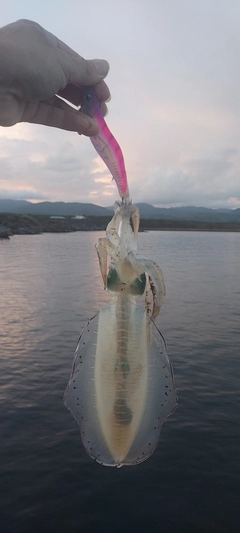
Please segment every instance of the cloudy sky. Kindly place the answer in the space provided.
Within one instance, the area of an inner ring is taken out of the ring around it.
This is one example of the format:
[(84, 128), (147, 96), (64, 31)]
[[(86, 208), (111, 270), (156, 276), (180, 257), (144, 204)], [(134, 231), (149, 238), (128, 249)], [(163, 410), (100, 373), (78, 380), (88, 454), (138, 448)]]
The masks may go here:
[[(106, 58), (111, 65), (107, 81), (112, 95), (106, 122), (120, 145), (124, 154), (131, 196), (134, 202), (147, 202), (157, 206), (169, 206), (190, 205), (212, 207), (240, 208), (240, 0), (68, 0), (43, 0), (38, 3), (28, 0), (4, 0), (1, 12), (1, 22), (3, 26), (20, 18), (27, 18), (36, 21), (86, 58)], [(72, 133), (37, 125), (19, 124), (10, 128), (0, 128), (0, 198), (19, 198), (34, 201), (50, 200), (89, 202), (104, 206), (111, 205), (118, 196), (116, 187), (88, 138)]]

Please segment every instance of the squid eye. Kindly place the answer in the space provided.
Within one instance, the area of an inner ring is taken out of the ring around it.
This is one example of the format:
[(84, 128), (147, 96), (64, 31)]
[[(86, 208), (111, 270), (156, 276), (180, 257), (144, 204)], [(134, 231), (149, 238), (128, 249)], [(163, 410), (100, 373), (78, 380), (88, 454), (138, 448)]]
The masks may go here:
[(92, 98), (92, 95), (90, 94), (86, 94), (86, 98), (87, 102), (90, 102)]

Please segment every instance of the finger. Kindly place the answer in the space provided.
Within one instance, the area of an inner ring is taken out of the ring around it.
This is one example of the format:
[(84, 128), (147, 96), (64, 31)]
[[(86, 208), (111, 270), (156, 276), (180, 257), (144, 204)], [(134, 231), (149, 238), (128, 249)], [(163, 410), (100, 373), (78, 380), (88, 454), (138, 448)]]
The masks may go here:
[[(78, 115), (79, 111), (80, 110), (75, 110), (69, 106), (69, 104), (62, 100), (62, 96), (61, 96), (57, 95), (52, 98), (48, 100), (45, 100), (45, 104), (47, 104), (51, 106), (54, 106), (67, 112), (71, 111), (77, 113)], [(108, 113), (107, 104), (106, 106), (105, 102), (102, 102), (100, 105), (103, 116), (106, 116)]]
[(0, 125), (4, 127), (9, 127), (14, 125), (20, 121), (22, 113), (24, 106), (15, 96), (15, 95), (3, 90), (0, 95)]
[(76, 106), (79, 106), (81, 103), (81, 90), (80, 86), (71, 84), (69, 84), (65, 89), (58, 91), (57, 95), (63, 98), (69, 102), (70, 102)]
[[(109, 64), (106, 60), (102, 59), (85, 60), (83, 57), (78, 54), (62, 41), (55, 37), (50, 34), (55, 40), (56, 38), (57, 47), (61, 56), (69, 61), (71, 58), (72, 67), (72, 71), (68, 83), (75, 83), (81, 85), (95, 85), (99, 81), (106, 77), (108, 73), (109, 69)], [(109, 90), (107, 89), (107, 90), (109, 94)]]
[(58, 48), (58, 58), (64, 73), (66, 77), (66, 85), (71, 84), (77, 84), (81, 86), (94, 85), (105, 78), (109, 70), (109, 65), (107, 61), (103, 59), (86, 60), (79, 56), (76, 56), (69, 52)]
[[(81, 88), (77, 85), (69, 84), (65, 89), (58, 91), (57, 95), (66, 100), (77, 106), (81, 105)], [(106, 106), (104, 106), (104, 102), (110, 100), (110, 92), (108, 87), (104, 81), (102, 81), (93, 86), (97, 97), (97, 98), (101, 105), (102, 110), (106, 113)]]
[[(72, 56), (72, 57), (84, 59), (81, 56), (66, 44), (62, 41), (48, 32), (47, 32), (51, 39), (53, 38), (56, 39), (57, 44), (57, 48), (62, 51)], [(46, 33), (46, 30), (45, 31)]]
[(100, 107), (101, 107), (101, 110), (102, 114), (104, 117), (107, 116), (108, 112), (108, 109), (105, 103), (106, 102), (103, 102)]
[(103, 102), (109, 101), (111, 97), (109, 88), (105, 82), (106, 81), (101, 81), (94, 85), (94, 90), (97, 98), (100, 103)]
[(97, 134), (99, 130), (97, 122), (89, 117), (71, 108), (61, 100), (56, 98), (59, 102), (54, 102), (54, 104), (46, 102), (40, 102), (36, 103), (32, 102), (27, 102), (24, 109), (20, 122), (26, 122), (45, 125), (47, 126), (59, 128), (64, 130), (77, 132), (87, 136), (92, 136)]

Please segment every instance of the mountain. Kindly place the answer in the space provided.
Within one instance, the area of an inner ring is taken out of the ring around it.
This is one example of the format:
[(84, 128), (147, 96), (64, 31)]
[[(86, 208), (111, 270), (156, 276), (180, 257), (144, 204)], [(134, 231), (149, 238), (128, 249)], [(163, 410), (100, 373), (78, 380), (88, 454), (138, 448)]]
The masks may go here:
[(108, 209), (92, 204), (74, 202), (70, 203), (60, 202), (42, 202), (34, 204), (30, 202), (23, 200), (16, 200), (0, 199), (0, 213), (6, 213), (29, 214), (31, 215), (36, 214), (46, 215), (65, 216), (85, 215), (86, 216), (108, 216), (112, 213), (109, 213)]
[[(138, 203), (134, 204), (139, 208), (140, 212), (142, 218), (169, 220), (190, 220), (194, 221), (217, 222), (240, 222), (240, 209), (230, 210), (232, 209), (214, 209), (202, 207), (189, 206), (165, 208), (155, 207), (150, 204), (144, 203)], [(106, 208), (113, 213), (113, 206)]]
[[(67, 203), (63, 202), (42, 202), (34, 204), (24, 200), (18, 200), (0, 199), (0, 213), (11, 213), (35, 215), (76, 216), (76, 215), (95, 216), (111, 216), (113, 212), (113, 206), (106, 208), (92, 204), (85, 203), (71, 202)], [(137, 205), (140, 211), (141, 219), (148, 219), (175, 220), (215, 222), (240, 222), (240, 208), (234, 209), (213, 209), (202, 207), (198, 207), (190, 206), (166, 208), (155, 207), (150, 204), (144, 203), (138, 203)]]

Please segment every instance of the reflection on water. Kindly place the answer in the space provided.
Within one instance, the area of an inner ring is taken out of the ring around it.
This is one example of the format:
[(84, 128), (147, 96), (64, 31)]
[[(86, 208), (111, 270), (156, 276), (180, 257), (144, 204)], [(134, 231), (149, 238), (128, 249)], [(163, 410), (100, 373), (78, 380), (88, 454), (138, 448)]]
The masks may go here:
[(239, 531), (239, 424), (240, 396), (239, 391), (240, 233), (151, 232), (140, 234), (140, 254), (155, 260), (163, 269), (167, 293), (158, 322), (167, 342), (169, 355), (174, 368), (180, 407), (164, 426), (157, 451), (150, 460), (135, 468), (111, 472), (89, 460), (82, 448), (78, 428), (68, 411), (64, 408), (62, 398), (71, 369), (73, 354), (78, 336), (85, 323), (110, 297), (103, 289), (94, 245), (101, 234), (92, 232), (56, 235), (14, 236), (8, 242), (0, 241), (0, 349), (1, 371), (0, 377), (1, 421), (1, 482), (4, 489), (1, 501), (1, 526), (4, 531), (23, 533), (80, 531), (89, 532), (113, 531), (130, 532), (134, 526), (140, 533), (145, 531), (170, 533), (215, 532), (233, 533)]

